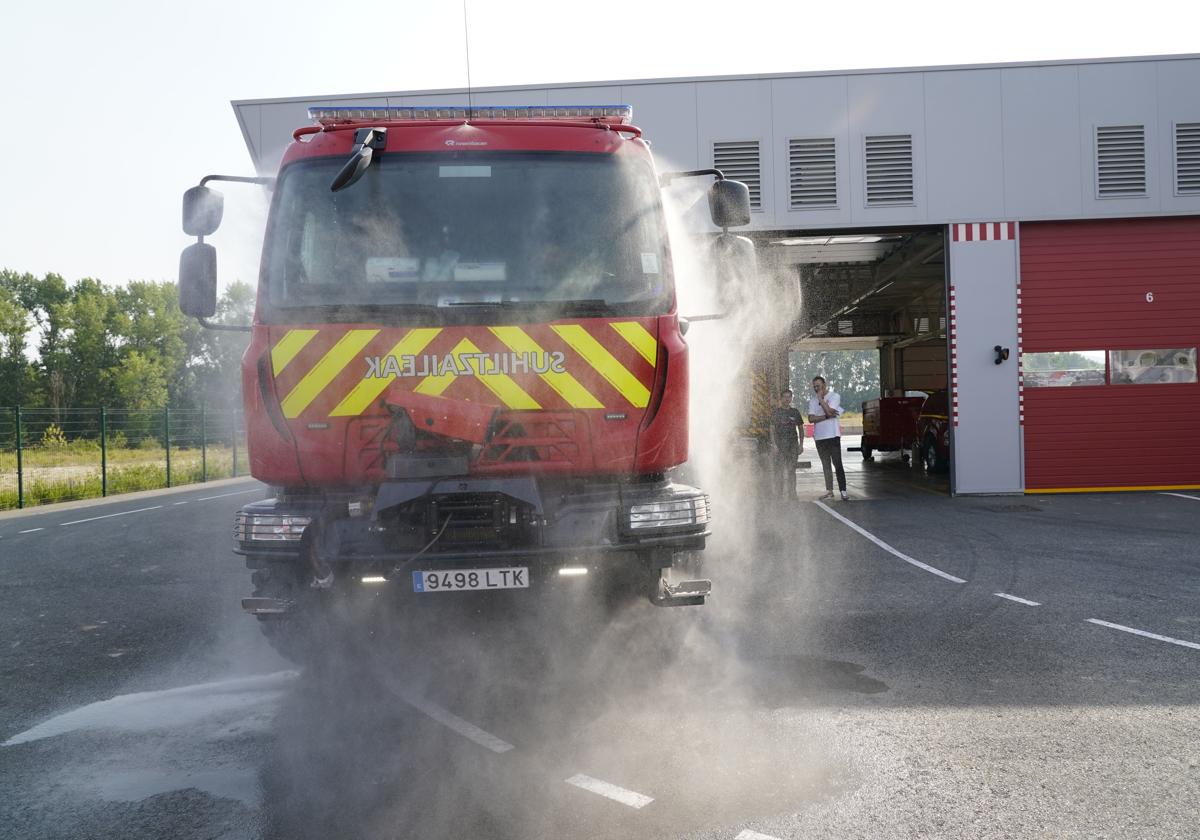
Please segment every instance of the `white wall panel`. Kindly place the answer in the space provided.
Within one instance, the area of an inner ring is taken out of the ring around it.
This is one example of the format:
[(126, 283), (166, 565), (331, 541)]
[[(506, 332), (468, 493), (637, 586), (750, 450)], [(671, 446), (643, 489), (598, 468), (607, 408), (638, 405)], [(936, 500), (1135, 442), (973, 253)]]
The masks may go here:
[[(1154, 66), (1148, 63), (1082, 65), (1078, 68), (1079, 88), (1079, 127), (1083, 213), (1088, 216), (1118, 216), (1159, 211), (1163, 186), (1170, 182), (1163, 178), (1164, 166), (1170, 160), (1160, 158), (1156, 146), (1159, 129), (1157, 122), (1157, 76)], [(1142, 198), (1098, 198), (1096, 192), (1096, 126), (1145, 125), (1147, 196)]]
[(659, 169), (692, 169), (711, 166), (711, 159), (702, 160), (699, 149), (696, 94), (696, 85), (692, 83), (673, 84), (643, 84), (622, 86), (617, 99), (617, 103), (632, 105), (635, 124), (642, 128), (651, 145)]
[(1155, 155), (1163, 172), (1161, 198), (1162, 210), (1200, 213), (1200, 195), (1176, 196), (1174, 186), (1174, 123), (1200, 123), (1200, 59), (1155, 62), (1158, 118), (1158, 141), (1154, 148)]
[[(850, 168), (853, 193), (850, 197), (853, 221), (862, 224), (889, 224), (919, 221), (926, 218), (927, 192), (925, 170), (924, 95), (922, 74), (916, 73), (858, 75), (848, 77), (847, 84), (850, 132), (853, 139)], [(871, 135), (911, 134), (913, 143), (913, 175), (914, 201), (912, 205), (866, 207), (864, 148), (864, 138)]]
[(994, 221), (1005, 218), (1001, 73), (997, 70), (924, 73), (925, 102), (927, 213), (930, 218), (967, 221), (972, 220)]
[(776, 227), (776, 207), (777, 197), (774, 178), (776, 160), (778, 153), (772, 133), (771, 81), (754, 79), (742, 81), (717, 81), (697, 84), (696, 95), (699, 129), (699, 153), (702, 167), (711, 167), (713, 159), (713, 144), (718, 141), (758, 140), (760, 144), (761, 210), (752, 214), (750, 229), (767, 229)]
[(1002, 69), (1005, 194), (1005, 208), (1010, 218), (1076, 217), (1083, 211), (1079, 133), (1078, 70), (1076, 66), (1010, 68)]
[[(853, 191), (850, 161), (853, 145), (849, 127), (846, 78), (837, 76), (777, 79), (771, 81), (777, 161), (774, 187), (777, 197), (776, 216), (781, 225), (789, 227), (819, 227), (850, 222)], [(836, 208), (795, 211), (790, 209), (790, 175), (788, 159), (789, 140), (797, 138), (827, 138), (835, 138), (838, 203)]]

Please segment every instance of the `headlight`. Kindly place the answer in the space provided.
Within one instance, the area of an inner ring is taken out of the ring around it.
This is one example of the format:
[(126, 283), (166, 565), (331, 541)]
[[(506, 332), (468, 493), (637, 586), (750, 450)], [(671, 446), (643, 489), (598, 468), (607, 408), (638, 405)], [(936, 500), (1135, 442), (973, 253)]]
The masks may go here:
[(276, 542), (299, 542), (305, 528), (311, 522), (311, 517), (305, 516), (247, 512), (242, 511), (236, 515), (234, 534), (236, 541), (243, 543)]
[(661, 528), (698, 525), (706, 525), (709, 521), (708, 498), (705, 494), (693, 497), (633, 505), (630, 509), (630, 529), (649, 528)]

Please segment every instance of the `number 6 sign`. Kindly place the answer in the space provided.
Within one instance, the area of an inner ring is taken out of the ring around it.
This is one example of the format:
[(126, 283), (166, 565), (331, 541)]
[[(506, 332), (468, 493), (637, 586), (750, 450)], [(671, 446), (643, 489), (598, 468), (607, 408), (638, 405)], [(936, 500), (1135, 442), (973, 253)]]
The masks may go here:
[(1149, 291), (1145, 295), (1146, 302), (1150, 303), (1154, 302), (1154, 293)]

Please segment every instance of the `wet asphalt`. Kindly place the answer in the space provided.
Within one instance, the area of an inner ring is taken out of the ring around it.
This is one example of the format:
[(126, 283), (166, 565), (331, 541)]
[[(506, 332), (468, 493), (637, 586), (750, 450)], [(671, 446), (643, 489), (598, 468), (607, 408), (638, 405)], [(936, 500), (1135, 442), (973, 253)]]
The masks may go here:
[[(0, 517), (0, 743), (0, 838), (392, 838), (432, 838), (1195, 837), (1200, 820), (1200, 499), (1155, 494), (949, 499), (942, 481), (921, 476), (887, 455), (866, 466), (847, 453), (852, 501), (816, 504), (820, 479), (801, 469), (798, 501), (760, 500), (718, 521), (706, 565), (717, 594), (701, 609), (657, 610), (643, 603), (606, 613), (586, 586), (420, 602), (398, 610), (381, 593), (366, 606), (402, 616), (361, 636), (338, 635), (303, 669), (276, 656), (238, 607), (249, 577), (230, 547), (231, 515), (263, 488), (247, 482), (111, 501), (100, 505)], [(837, 513), (886, 545), (873, 542), (831, 514)]]

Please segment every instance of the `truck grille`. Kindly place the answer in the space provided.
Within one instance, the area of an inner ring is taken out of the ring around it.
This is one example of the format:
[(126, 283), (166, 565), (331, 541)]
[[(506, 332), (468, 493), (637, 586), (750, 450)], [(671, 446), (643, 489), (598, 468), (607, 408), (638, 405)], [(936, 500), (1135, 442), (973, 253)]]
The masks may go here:
[(445, 529), (438, 541), (438, 549), (459, 548), (465, 545), (500, 547), (514, 547), (538, 544), (537, 518), (529, 507), (501, 494), (457, 494), (438, 497), (429, 502), (428, 521), (433, 533)]

